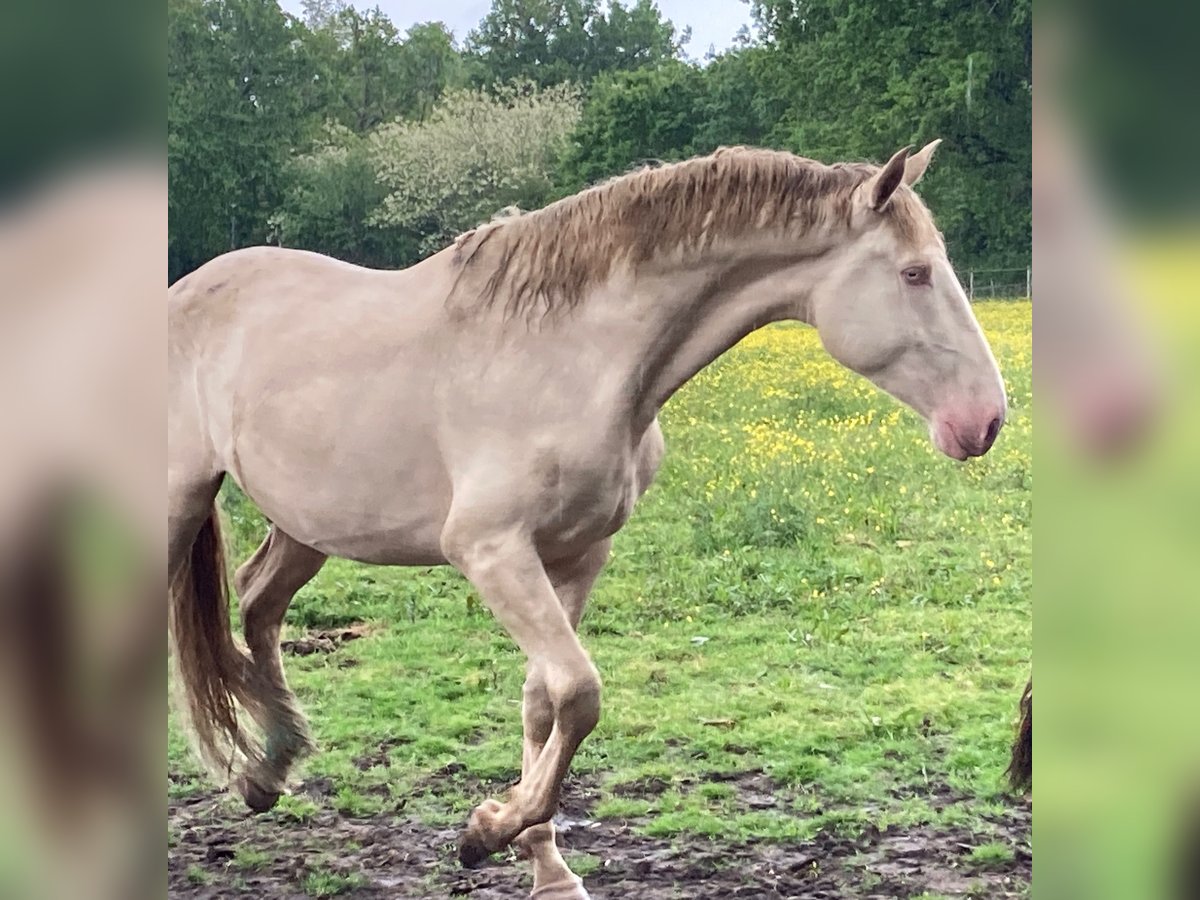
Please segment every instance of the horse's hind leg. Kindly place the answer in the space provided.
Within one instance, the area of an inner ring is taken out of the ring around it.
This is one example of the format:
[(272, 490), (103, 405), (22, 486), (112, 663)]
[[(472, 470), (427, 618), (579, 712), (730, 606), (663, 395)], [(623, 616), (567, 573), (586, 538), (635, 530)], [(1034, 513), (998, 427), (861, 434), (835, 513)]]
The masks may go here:
[(261, 761), (238, 778), (237, 786), (249, 807), (256, 812), (266, 811), (274, 805), (283, 789), (290, 769), (294, 762), (313, 748), (306, 721), (285, 678), (279, 647), (280, 631), (285, 614), (296, 592), (317, 574), (326, 559), (325, 555), (295, 541), (273, 525), (265, 541), (238, 570), (234, 577), (243, 623), (244, 633), (252, 658), (244, 704), (266, 736), (265, 752)]

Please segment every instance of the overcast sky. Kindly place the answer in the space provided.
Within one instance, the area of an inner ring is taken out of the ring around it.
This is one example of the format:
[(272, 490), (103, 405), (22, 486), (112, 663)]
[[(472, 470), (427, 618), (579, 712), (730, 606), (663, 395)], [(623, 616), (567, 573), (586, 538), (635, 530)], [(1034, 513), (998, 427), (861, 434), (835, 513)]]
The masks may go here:
[[(689, 24), (692, 28), (692, 39), (683, 49), (689, 58), (702, 59), (711, 44), (719, 51), (728, 47), (740, 26), (751, 24), (750, 6), (742, 0), (658, 0), (658, 8), (681, 30)], [(491, 5), (490, 0), (358, 0), (352, 4), (361, 10), (378, 5), (402, 32), (415, 23), (434, 20), (444, 22), (459, 41), (484, 17)], [(302, 13), (300, 0), (281, 0), (281, 7), (297, 16)]]

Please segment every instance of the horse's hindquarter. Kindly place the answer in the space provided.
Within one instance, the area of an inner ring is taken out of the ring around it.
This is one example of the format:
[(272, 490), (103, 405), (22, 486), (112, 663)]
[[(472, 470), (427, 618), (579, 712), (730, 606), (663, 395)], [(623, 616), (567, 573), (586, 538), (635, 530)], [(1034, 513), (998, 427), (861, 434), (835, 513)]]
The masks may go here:
[(193, 368), (202, 417), (220, 468), (232, 475), (268, 518), (296, 540), (330, 554), (379, 563), (430, 564), (442, 562), (439, 540), (451, 494), (436, 444), (431, 406), (439, 349), (432, 335), (444, 315), (437, 272), (422, 280), (418, 268), (398, 273), (366, 270), (312, 254), (261, 248), (223, 257), (189, 277), (188, 294), (172, 310), (172, 337), (172, 369)]

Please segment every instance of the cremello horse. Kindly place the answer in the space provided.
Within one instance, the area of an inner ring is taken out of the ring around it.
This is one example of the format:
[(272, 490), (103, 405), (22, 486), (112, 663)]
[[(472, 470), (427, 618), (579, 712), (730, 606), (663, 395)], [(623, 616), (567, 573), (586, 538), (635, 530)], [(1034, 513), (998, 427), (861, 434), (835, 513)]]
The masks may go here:
[[(589, 593), (609, 553), (610, 541), (653, 479), (665, 449), (656, 414), (674, 391), (750, 332), (778, 319), (814, 325), (829, 353), (923, 415), (938, 449), (959, 461), (988, 451), (1007, 414), (1003, 382), (926, 207), (912, 190), (930, 162), (937, 141), (913, 156), (901, 149), (885, 165), (823, 164), (780, 152), (728, 147), (702, 158), (635, 172), (533, 212), (499, 219), (461, 237), (454, 245), (404, 271), (370, 271), (307, 252), (255, 247), (219, 257), (174, 285), (169, 294), (169, 549), (175, 654), (198, 748), (215, 772), (230, 774), (251, 809), (266, 810), (278, 799), (291, 765), (311, 747), (305, 722), (286, 683), (277, 644), (288, 602), (331, 555), (385, 565), (451, 564), (461, 571), (527, 657), (522, 777), (505, 803), (488, 799), (474, 810), (460, 842), (460, 857), (469, 864), (516, 841), (534, 860), (534, 895), (547, 900), (588, 896), (557, 851), (551, 820), (571, 757), (600, 717), (601, 680), (575, 633)], [(273, 523), (267, 540), (235, 574), (248, 653), (232, 638), (215, 498), (224, 476), (231, 475)], [(262, 745), (237, 719), (240, 704), (266, 736)]]

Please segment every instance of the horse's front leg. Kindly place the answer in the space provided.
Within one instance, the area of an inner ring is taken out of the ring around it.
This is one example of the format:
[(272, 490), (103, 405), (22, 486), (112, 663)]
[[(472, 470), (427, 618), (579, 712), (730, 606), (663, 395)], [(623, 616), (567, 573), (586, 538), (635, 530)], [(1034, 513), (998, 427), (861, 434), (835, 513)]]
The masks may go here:
[[(580, 879), (567, 866), (557, 846), (553, 821), (529, 827), (514, 840), (514, 845), (533, 862), (533, 896), (539, 900), (580, 900), (587, 897)], [(577, 629), (592, 588), (609, 555), (611, 539), (603, 539), (579, 556), (547, 565), (547, 571), (560, 603), (573, 629)], [(528, 667), (523, 696), (523, 715), (524, 733), (522, 779), (528, 778), (541, 754), (553, 728), (553, 710), (542, 669)]]
[(549, 821), (557, 807), (560, 787), (579, 744), (592, 731), (600, 716), (601, 678), (580, 643), (531, 540), (519, 529), (493, 530), (477, 526), (478, 519), (452, 516), (442, 537), (445, 556), (473, 583), (484, 601), (528, 657), (529, 671), (536, 675), (525, 718), (535, 740), (549, 726), (540, 754), (529, 753), (522, 779), (505, 804), (490, 799), (476, 808), (460, 841), (460, 859), (467, 866), (506, 846), (525, 829)]

